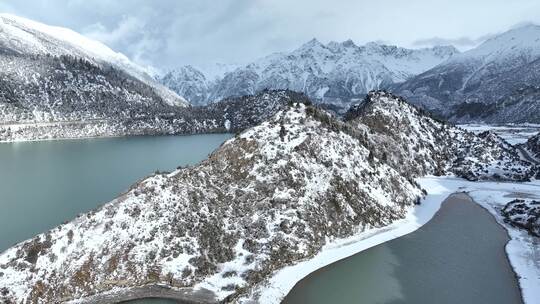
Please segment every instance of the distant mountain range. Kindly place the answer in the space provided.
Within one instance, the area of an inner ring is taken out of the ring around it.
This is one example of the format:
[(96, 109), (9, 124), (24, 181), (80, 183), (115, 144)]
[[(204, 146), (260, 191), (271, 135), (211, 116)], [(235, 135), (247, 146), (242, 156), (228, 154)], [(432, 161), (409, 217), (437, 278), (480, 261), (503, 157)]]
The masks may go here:
[(459, 53), (454, 47), (448, 46), (414, 50), (374, 43), (358, 46), (350, 40), (341, 43), (331, 42), (325, 45), (314, 39), (289, 53), (276, 53), (240, 67), (230, 66), (230, 70), (222, 69), (222, 77), (207, 77), (204, 72), (192, 66), (185, 66), (167, 73), (158, 80), (172, 89), (195, 105), (201, 105), (232, 96), (253, 95), (265, 89), (288, 89), (304, 93), (316, 102), (333, 104), (347, 111), (349, 105), (363, 98), (368, 91), (389, 87), (393, 84), (402, 82), (435, 66)]
[(440, 116), (455, 122), (515, 123), (532, 122), (540, 123), (540, 40), (540, 27), (535, 25), (525, 25), (495, 36), (474, 49), (461, 53), (451, 46), (438, 47), (414, 50), (374, 43), (358, 46), (349, 40), (341, 43), (331, 42), (325, 45), (314, 39), (290, 53), (277, 53), (240, 67), (234, 66), (221, 70), (223, 76), (210, 79), (202, 72), (191, 66), (186, 66), (170, 72), (163, 76), (160, 81), (188, 99), (196, 106), (220, 100), (226, 97), (254, 94), (264, 89), (289, 89), (304, 93), (313, 100), (339, 112), (345, 112), (350, 105), (361, 99), (368, 91), (376, 89), (387, 89)]
[[(215, 112), (211, 109), (203, 115), (204, 110), (186, 110), (190, 103), (195, 106), (211, 104), (230, 97), (253, 96), (268, 89), (285, 89), (303, 93), (316, 103), (341, 114), (345, 113), (351, 105), (360, 102), (370, 90), (386, 89), (439, 116), (454, 122), (518, 123), (527, 122), (540, 123), (540, 26), (530, 25), (516, 28), (492, 38), (476, 48), (463, 53), (450, 46), (441, 46), (414, 50), (374, 43), (359, 46), (350, 40), (325, 44), (313, 39), (292, 52), (273, 54), (246, 65), (209, 65), (200, 69), (188, 65), (167, 73), (156, 80), (122, 54), (116, 53), (104, 45), (64, 28), (52, 27), (11, 15), (0, 14), (0, 125), (4, 135), (8, 131), (5, 126), (17, 124), (49, 124), (98, 123), (81, 131), (79, 127), (71, 134), (140, 134), (152, 129), (151, 133), (182, 134), (189, 132), (211, 132), (224, 126), (202, 127), (197, 123), (188, 126), (186, 117), (193, 115), (203, 119), (197, 122), (215, 119)], [(5, 138), (14, 138), (13, 127)], [(24, 138), (29, 134), (18, 133)]]

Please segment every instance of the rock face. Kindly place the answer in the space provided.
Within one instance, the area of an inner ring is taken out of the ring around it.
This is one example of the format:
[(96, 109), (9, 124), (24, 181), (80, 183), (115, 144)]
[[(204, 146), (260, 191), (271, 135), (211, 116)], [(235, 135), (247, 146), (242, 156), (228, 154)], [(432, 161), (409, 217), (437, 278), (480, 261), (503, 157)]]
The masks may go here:
[(287, 89), (304, 93), (315, 102), (320, 103), (332, 104), (341, 110), (346, 110), (350, 104), (362, 98), (370, 90), (386, 88), (395, 83), (402, 82), (437, 65), (458, 53), (454, 47), (437, 47), (429, 49), (412, 50), (392, 46), (370, 43), (363, 46), (357, 46), (350, 40), (342, 43), (332, 42), (325, 45), (314, 39), (290, 53), (279, 53), (271, 55), (229, 72), (217, 80), (208, 81), (202, 72), (194, 71), (193, 67), (184, 67), (165, 75), (161, 81), (193, 103), (201, 104), (201, 96), (205, 96), (207, 102), (214, 102), (230, 96), (238, 96), (255, 94), (265, 89)]
[(540, 237), (540, 201), (537, 201), (529, 199), (517, 199), (510, 202), (505, 206), (501, 212), (501, 214), (505, 217), (505, 221), (513, 225), (526, 230), (532, 235)]
[(487, 134), (482, 138), (434, 120), (403, 100), (385, 92), (371, 92), (362, 104), (349, 112), (349, 122), (342, 122), (324, 111), (294, 99), (263, 123), (247, 130), (225, 143), (199, 165), (152, 176), (142, 181), (112, 202), (10, 249), (0, 255), (0, 300), (6, 303), (46, 303), (79, 299), (82, 303), (104, 298), (121, 300), (132, 291), (164, 287), (184, 300), (196, 298), (196, 292), (203, 292), (205, 301), (235, 302), (241, 297), (255, 300), (272, 272), (314, 255), (330, 240), (347, 237), (369, 227), (381, 227), (403, 217), (422, 197), (422, 190), (414, 181), (415, 177), (431, 173), (448, 174), (454, 173), (474, 179), (501, 178), (526, 179), (528, 163), (517, 161), (513, 167), (508, 163), (512, 156)]
[(67, 29), (52, 27), (14, 16), (0, 14), (0, 92), (0, 124), (25, 123), (74, 122), (97, 120), (114, 121), (173, 115), (178, 109), (188, 105), (184, 99), (155, 81), (141, 68), (132, 63), (124, 56), (113, 51), (102, 44), (84, 37)]
[(525, 148), (528, 153), (533, 157), (540, 162), (540, 133), (530, 138), (525, 144)]
[(153, 176), (143, 181), (111, 203), (11, 249), (0, 255), (0, 297), (6, 304), (24, 301), (44, 303), (87, 297), (95, 294), (116, 292), (112, 288), (127, 289), (140, 286), (162, 284), (179, 289), (204, 288), (214, 293), (216, 299), (230, 301), (257, 287), (275, 270), (315, 254), (329, 240), (348, 236), (364, 228), (384, 226), (401, 217), (422, 196), (419, 187), (386, 164), (369, 157), (370, 153), (353, 128), (312, 107), (298, 103), (279, 112), (269, 120), (225, 143), (206, 160), (196, 166)]
[(540, 97), (540, 26), (528, 25), (514, 29), (488, 40), (478, 47), (469, 51), (454, 56), (449, 60), (392, 88), (393, 91), (405, 97), (410, 101), (432, 112), (457, 122), (519, 123), (530, 122), (540, 122), (540, 105), (537, 101)]
[(370, 92), (364, 101), (358, 105), (351, 108), (345, 116), (348, 121), (359, 128), (364, 134), (370, 145), (375, 157), (387, 160), (387, 163), (403, 173), (409, 172), (416, 176), (422, 176), (428, 174), (454, 174), (470, 180), (492, 179), (527, 180), (534, 176), (536, 170), (532, 164), (521, 160), (517, 149), (492, 132), (487, 132), (477, 135), (451, 125), (430, 116), (427, 112), (408, 103), (402, 98), (383, 91)]

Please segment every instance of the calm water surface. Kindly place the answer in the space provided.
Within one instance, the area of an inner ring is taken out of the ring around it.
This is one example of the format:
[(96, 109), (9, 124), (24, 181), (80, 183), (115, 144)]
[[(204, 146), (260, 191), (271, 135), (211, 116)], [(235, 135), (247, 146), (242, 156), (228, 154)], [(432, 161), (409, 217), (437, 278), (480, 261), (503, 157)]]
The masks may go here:
[(180, 304), (180, 302), (172, 300), (164, 299), (139, 299), (141, 300), (137, 300), (122, 302), (124, 304)]
[(506, 231), (496, 223), (490, 214), (469, 199), (465, 194), (450, 197), (432, 220), (415, 232), (372, 248), (333, 264), (313, 273), (297, 284), (283, 302), (289, 304), (309, 303), (314, 304), (332, 303), (385, 304), (409, 303), (416, 304), (449, 303), (470, 304), (487, 303), (494, 304), (499, 303), (503, 304), (522, 303), (517, 281), (505, 254), (504, 247), (508, 239)]
[(75, 217), (79, 213), (87, 211), (109, 201), (127, 189), (136, 181), (149, 175), (157, 170), (170, 171), (181, 165), (194, 164), (204, 159), (211, 152), (232, 135), (213, 135), (146, 137), (115, 138), (18, 143), (0, 143), (0, 252), (19, 242), (34, 236)]

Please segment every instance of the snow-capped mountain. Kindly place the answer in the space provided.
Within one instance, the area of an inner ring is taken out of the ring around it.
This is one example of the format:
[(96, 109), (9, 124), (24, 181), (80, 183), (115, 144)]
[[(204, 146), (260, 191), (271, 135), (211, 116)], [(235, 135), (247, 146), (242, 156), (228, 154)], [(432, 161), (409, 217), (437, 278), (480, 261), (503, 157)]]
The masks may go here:
[(0, 122), (34, 122), (67, 121), (97, 119), (124, 119), (164, 113), (174, 112), (176, 108), (188, 106), (184, 99), (154, 80), (140, 67), (129, 61), (124, 55), (117, 53), (100, 43), (84, 37), (68, 29), (49, 26), (11, 15), (0, 14), (0, 88)]
[[(314, 39), (289, 53), (275, 53), (227, 73), (217, 81), (208, 81), (190, 68), (182, 68), (164, 76), (161, 81), (190, 100), (200, 101), (200, 96), (206, 96), (206, 102), (213, 102), (228, 97), (255, 94), (264, 89), (288, 89), (304, 93), (316, 102), (336, 104), (346, 109), (354, 101), (362, 98), (369, 90), (386, 88), (395, 83), (402, 82), (437, 65), (458, 53), (455, 48), (448, 46), (413, 50), (374, 43), (358, 46), (350, 40), (341, 43), (331, 42), (325, 45)], [(184, 92), (195, 92), (192, 94), (184, 94)], [(207, 93), (201, 93), (208, 87)]]
[[(224, 144), (198, 165), (152, 176), (136, 184), (120, 197), (98, 209), (13, 247), (0, 255), (0, 300), (7, 302), (40, 302), (50, 303), (75, 300), (81, 303), (120, 302), (136, 292), (148, 294), (155, 290), (188, 301), (203, 302), (256, 302), (272, 272), (314, 256), (330, 241), (347, 237), (366, 228), (385, 226), (401, 218), (420, 201), (423, 192), (413, 178), (427, 174), (455, 174), (473, 179), (526, 179), (531, 172), (530, 164), (517, 159), (512, 163), (512, 152), (486, 139), (434, 120), (401, 99), (385, 92), (373, 92), (348, 114), (349, 122), (343, 122), (326, 112), (295, 99), (264, 122), (239, 134)], [(455, 146), (461, 151), (455, 157), (452, 153)]]
[(538, 101), (540, 97), (540, 42), (540, 26), (528, 25), (507, 31), (486, 41), (475, 49), (459, 54), (432, 69), (413, 78), (393, 89), (397, 93), (406, 97), (413, 102), (431, 111), (456, 121), (465, 122), (486, 122), (507, 123), (540, 122), (540, 105)]
[(211, 84), (203, 73), (197, 69), (189, 65), (187, 65), (175, 70), (170, 71), (158, 79), (161, 83), (182, 96), (188, 96), (186, 97), (192, 105), (205, 105), (207, 102)]

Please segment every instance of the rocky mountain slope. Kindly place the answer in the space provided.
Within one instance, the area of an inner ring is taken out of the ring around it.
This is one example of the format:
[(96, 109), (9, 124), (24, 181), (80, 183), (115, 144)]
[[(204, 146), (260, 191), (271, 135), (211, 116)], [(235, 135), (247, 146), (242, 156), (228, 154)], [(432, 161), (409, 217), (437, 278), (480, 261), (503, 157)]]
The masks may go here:
[[(8, 303), (29, 302), (44, 303), (77, 299), (81, 302), (124, 300), (134, 291), (149, 290), (158, 286), (169, 294), (181, 299), (234, 302), (240, 297), (256, 300), (267, 279), (274, 271), (315, 255), (330, 240), (349, 236), (368, 227), (380, 227), (400, 218), (419, 201), (423, 193), (413, 178), (427, 174), (456, 174), (473, 179), (527, 178), (531, 171), (530, 164), (518, 160), (511, 165), (512, 152), (490, 133), (480, 137), (434, 120), (399, 98), (385, 92), (372, 92), (363, 103), (348, 114), (349, 122), (342, 122), (326, 112), (295, 99), (263, 123), (247, 130), (222, 145), (209, 158), (198, 165), (152, 176), (140, 182), (111, 203), (16, 246), (0, 255), (0, 300)], [(462, 154), (453, 156), (453, 149)]]
[(164, 115), (173, 115), (176, 110), (188, 105), (184, 99), (155, 81), (141, 68), (132, 63), (124, 56), (111, 50), (102, 44), (84, 37), (67, 29), (53, 27), (10, 15), (0, 14), (0, 92), (0, 124), (19, 123), (77, 122), (92, 120), (121, 120)]
[[(246, 96), (226, 99), (220, 102), (201, 107), (188, 107), (176, 108), (170, 113), (161, 113), (156, 111), (154, 107), (144, 108), (153, 115), (147, 115), (143, 113), (132, 118), (104, 119), (89, 118), (82, 121), (77, 120), (71, 121), (61, 121), (0, 124), (0, 141), (44, 140), (49, 139), (124, 136), (147, 135), (168, 135), (237, 132), (256, 125), (260, 123), (284, 108), (294, 100), (308, 102), (307, 96), (299, 93), (283, 90), (285, 91), (264, 91), (254, 96)], [(113, 109), (107, 111), (114, 115)], [(137, 107), (129, 110), (134, 111)]]
[(517, 149), (492, 132), (485, 132), (477, 135), (431, 117), (429, 113), (408, 103), (402, 98), (384, 91), (370, 92), (363, 102), (349, 110), (345, 116), (348, 121), (362, 131), (376, 158), (385, 159), (387, 163), (404, 174), (408, 173), (414, 176), (453, 174), (471, 180), (494, 179), (527, 180), (535, 175), (536, 169), (533, 164), (521, 160)]
[(402, 82), (437, 65), (458, 53), (454, 47), (441, 47), (413, 50), (374, 43), (358, 46), (349, 40), (342, 43), (332, 42), (325, 45), (314, 39), (290, 53), (276, 53), (234, 70), (217, 80), (209, 79), (201, 72), (189, 66), (170, 72), (161, 78), (162, 82), (192, 102), (198, 104), (217, 101), (230, 96), (238, 96), (254, 94), (264, 89), (288, 89), (304, 93), (316, 102), (335, 104), (345, 110), (353, 102), (362, 98), (369, 90), (386, 88), (395, 83)]
[(540, 105), (537, 101), (540, 97), (540, 30), (540, 26), (528, 25), (513, 29), (488, 40), (476, 48), (454, 56), (449, 60), (396, 86), (392, 90), (428, 110), (457, 122), (521, 123), (526, 122), (540, 122)]

